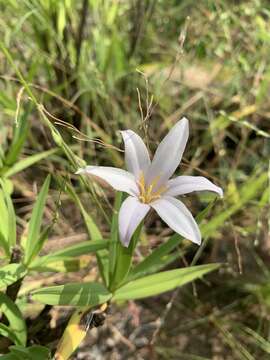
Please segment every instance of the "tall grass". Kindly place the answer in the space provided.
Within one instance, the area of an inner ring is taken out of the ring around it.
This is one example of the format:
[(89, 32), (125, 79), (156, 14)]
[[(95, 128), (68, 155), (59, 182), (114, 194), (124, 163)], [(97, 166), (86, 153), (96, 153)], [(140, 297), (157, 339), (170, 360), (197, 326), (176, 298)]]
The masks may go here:
[[(221, 185), (225, 191), (224, 200), (209, 207), (201, 225), (204, 241), (199, 251), (187, 244), (177, 245), (184, 264), (203, 264), (211, 261), (224, 263), (223, 271), (210, 275), (209, 279), (172, 297), (166, 294), (160, 301), (146, 300), (140, 303), (142, 314), (150, 314), (140, 323), (142, 329), (159, 317), (164, 320), (153, 345), (153, 351), (159, 358), (180, 359), (267, 359), (269, 355), (269, 238), (269, 153), (269, 98), (270, 66), (269, 55), (270, 35), (269, 27), (270, 5), (262, 0), (237, 2), (228, 0), (192, 2), (138, 0), (130, 2), (91, 0), (85, 1), (57, 0), (1, 1), (0, 32), (4, 50), (0, 54), (0, 168), (2, 196), (5, 204), (6, 222), (13, 218), (9, 213), (15, 211), (17, 219), (17, 235), (11, 223), (0, 240), (3, 245), (3, 257), (10, 254), (9, 245), (21, 237), (29, 250), (29, 235), (36, 238), (35, 256), (44, 244), (40, 232), (34, 236), (29, 219), (35, 212), (35, 198), (49, 172), (53, 177), (43, 220), (48, 245), (58, 251), (56, 238), (69, 245), (67, 238), (79, 236), (84, 241), (88, 235), (98, 241), (95, 223), (106, 237), (109, 233), (113, 194), (83, 180), (76, 180), (72, 175), (83, 159), (90, 164), (121, 166), (123, 162), (122, 145), (119, 130), (130, 128), (142, 134), (151, 151), (170, 127), (184, 114), (191, 122), (191, 138), (179, 173), (205, 175)], [(84, 273), (91, 258), (75, 260), (66, 255), (65, 261), (33, 263), (33, 270), (62, 270), (64, 278), (78, 279), (71, 270), (77, 269)], [(160, 234), (169, 235), (154, 215), (147, 220), (147, 234), (137, 256), (138, 260), (147, 255), (160, 244)], [(212, 198), (210, 194), (200, 194), (190, 200), (195, 213), (201, 211)], [(23, 295), (30, 289), (37, 287), (35, 277), (31, 277), (20, 290), (21, 297), (17, 302), (21, 312), (27, 309)], [(121, 343), (114, 345), (123, 358), (134, 355), (128, 346), (123, 349)], [(179, 267), (172, 251), (163, 261), (170, 267)], [(150, 356), (151, 350), (142, 347), (140, 356)], [(53, 274), (44, 285), (53, 285), (57, 280)], [(24, 269), (18, 268), (16, 281), (25, 275)], [(36, 330), (35, 337), (39, 340), (43, 333)], [(165, 312), (166, 304), (171, 304), (172, 310)]]

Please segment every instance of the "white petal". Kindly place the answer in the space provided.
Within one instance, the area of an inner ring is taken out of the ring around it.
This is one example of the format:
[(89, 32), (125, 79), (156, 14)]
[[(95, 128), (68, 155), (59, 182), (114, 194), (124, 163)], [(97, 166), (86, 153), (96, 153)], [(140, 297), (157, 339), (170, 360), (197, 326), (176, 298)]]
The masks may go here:
[(88, 166), (85, 168), (81, 168), (75, 173), (80, 174), (85, 174), (94, 176), (99, 178), (103, 180), (110, 185), (116, 190), (125, 192), (131, 195), (137, 196), (139, 192), (135, 179), (134, 175), (124, 170), (117, 168), (112, 167), (94, 166)]
[(140, 136), (139, 136), (134, 132), (130, 130), (121, 131), (125, 146), (125, 159), (127, 170), (135, 175), (136, 178), (138, 179), (142, 171), (144, 174), (150, 165), (150, 159), (148, 151), (143, 141)]
[(221, 197), (223, 197), (223, 190), (204, 177), (198, 176), (180, 176), (169, 180), (167, 184), (168, 189), (165, 194), (165, 195), (176, 196), (185, 194), (190, 193), (196, 191), (211, 191), (216, 193)]
[(190, 212), (182, 202), (172, 197), (168, 196), (165, 196), (150, 204), (157, 212), (158, 214), (169, 227), (181, 235), (197, 244), (201, 244), (201, 235), (198, 226)]
[(152, 163), (147, 173), (147, 183), (149, 184), (153, 181), (157, 181), (157, 186), (165, 183), (172, 175), (174, 173), (180, 162), (188, 139), (189, 133), (188, 119), (183, 118), (172, 128), (159, 145), (154, 156)]
[(132, 236), (134, 232), (147, 213), (150, 209), (149, 205), (139, 202), (138, 199), (130, 196), (122, 203), (119, 213), (119, 227), (120, 239), (124, 247), (128, 247)]

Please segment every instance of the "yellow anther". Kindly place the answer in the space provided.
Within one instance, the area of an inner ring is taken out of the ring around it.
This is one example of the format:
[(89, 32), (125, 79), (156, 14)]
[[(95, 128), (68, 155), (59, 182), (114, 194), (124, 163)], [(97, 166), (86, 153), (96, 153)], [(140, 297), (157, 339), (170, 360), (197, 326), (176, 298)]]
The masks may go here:
[(150, 186), (146, 186), (145, 181), (144, 175), (145, 174), (141, 173), (138, 182), (139, 189), (140, 191), (139, 200), (143, 203), (149, 203), (160, 198), (162, 193), (167, 190), (165, 186), (161, 186), (160, 188), (155, 191), (153, 191), (159, 179), (159, 177), (155, 177), (153, 181), (148, 185)]

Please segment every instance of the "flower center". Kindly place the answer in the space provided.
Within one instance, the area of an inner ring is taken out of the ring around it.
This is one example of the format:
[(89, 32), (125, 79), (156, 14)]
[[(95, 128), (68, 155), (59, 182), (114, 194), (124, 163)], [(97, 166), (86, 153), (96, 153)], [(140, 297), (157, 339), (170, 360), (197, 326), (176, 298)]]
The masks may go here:
[(156, 200), (160, 198), (163, 192), (164, 193), (165, 192), (167, 188), (164, 186), (159, 187), (156, 191), (155, 187), (159, 179), (159, 175), (151, 182), (149, 186), (146, 186), (144, 175), (145, 174), (141, 173), (138, 182), (138, 184), (140, 192), (139, 199), (142, 203), (146, 203), (147, 204)]

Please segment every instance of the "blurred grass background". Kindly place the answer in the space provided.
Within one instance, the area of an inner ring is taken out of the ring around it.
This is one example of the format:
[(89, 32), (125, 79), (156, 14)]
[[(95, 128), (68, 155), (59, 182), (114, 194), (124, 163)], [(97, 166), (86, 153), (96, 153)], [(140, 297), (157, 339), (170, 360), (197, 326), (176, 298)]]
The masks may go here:
[[(190, 120), (191, 135), (179, 173), (204, 175), (224, 188), (225, 199), (214, 204), (202, 226), (205, 241), (200, 251), (192, 244), (184, 245), (187, 254), (170, 266), (183, 266), (191, 263), (224, 262), (223, 270), (195, 287), (187, 287), (179, 292), (129, 305), (129, 309), (121, 308), (111, 315), (114, 325), (100, 330), (95, 339), (89, 333), (88, 350), (79, 358), (88, 359), (203, 359), (270, 359), (270, 331), (269, 316), (270, 294), (269, 184), (270, 58), (270, 3), (262, 0), (246, 1), (213, 0), (193, 1), (137, 0), (129, 1), (105, 0), (21, 0), (0, 0), (0, 28), (1, 40), (52, 123), (56, 126), (70, 148), (89, 164), (123, 166), (122, 144), (119, 130), (130, 128), (140, 133), (153, 150), (170, 127), (184, 115)], [(58, 150), (49, 130), (42, 121), (34, 103), (29, 99), (5, 53), (0, 52), (0, 174), (10, 179), (19, 223), (22, 229), (31, 211), (35, 197), (35, 183), (40, 184), (48, 172), (55, 175), (53, 188), (46, 215), (48, 222), (52, 221), (60, 190), (63, 203), (58, 207), (58, 220), (54, 227), (54, 238), (48, 242), (47, 247), (57, 246), (58, 242), (79, 241), (86, 236), (80, 214), (68, 199), (61, 185), (65, 178), (72, 178), (73, 169), (62, 152)], [(94, 186), (91, 197), (83, 184), (76, 184), (77, 190), (87, 209), (106, 234), (108, 228), (106, 219), (110, 214), (113, 193)], [(168, 231), (153, 214), (148, 219), (145, 228), (147, 235), (140, 250), (147, 253), (166, 238)], [(199, 194), (185, 198), (195, 215), (214, 198), (209, 194)], [(163, 320), (162, 325), (153, 339), (157, 319)], [(19, 164), (21, 171), (14, 176), (14, 166)], [(172, 305), (170, 311), (165, 310), (168, 303)]]

